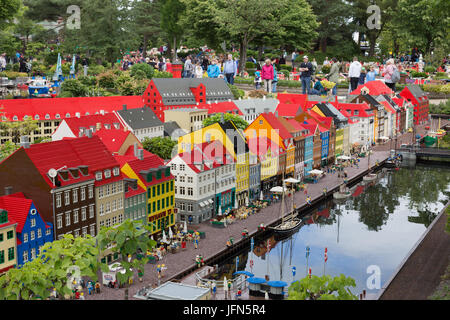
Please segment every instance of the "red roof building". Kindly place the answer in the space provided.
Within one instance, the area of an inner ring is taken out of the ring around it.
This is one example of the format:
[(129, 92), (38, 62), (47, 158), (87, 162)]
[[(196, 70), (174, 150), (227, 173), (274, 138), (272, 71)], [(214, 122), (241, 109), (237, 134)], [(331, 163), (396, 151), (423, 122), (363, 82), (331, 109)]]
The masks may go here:
[(391, 95), (393, 94), (392, 90), (383, 82), (378, 80), (373, 80), (375, 81), (370, 81), (362, 85), (359, 85), (355, 90), (350, 93), (350, 95), (360, 95), (362, 90), (365, 94), (369, 94), (372, 96), (385, 95), (383, 94)]

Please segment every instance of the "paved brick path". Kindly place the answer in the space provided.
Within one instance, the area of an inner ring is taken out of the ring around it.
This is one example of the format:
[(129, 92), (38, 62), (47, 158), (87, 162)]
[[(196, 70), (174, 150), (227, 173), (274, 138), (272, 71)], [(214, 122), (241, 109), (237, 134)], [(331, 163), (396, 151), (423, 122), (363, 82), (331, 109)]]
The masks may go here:
[[(161, 282), (166, 281), (178, 273), (195, 265), (194, 259), (197, 254), (202, 254), (205, 260), (210, 258), (226, 248), (226, 242), (231, 235), (235, 240), (235, 244), (241, 241), (241, 232), (245, 226), (248, 230), (250, 235), (254, 234), (261, 223), (268, 225), (272, 224), (280, 218), (280, 210), (281, 204), (278, 202), (243, 220), (234, 223), (223, 229), (214, 228), (207, 222), (197, 225), (189, 226), (190, 230), (204, 231), (207, 237), (200, 240), (198, 249), (195, 249), (192, 243), (187, 243), (187, 250), (174, 254), (167, 254), (158, 264), (165, 264), (167, 268), (165, 275)], [(307, 184), (308, 194), (312, 200), (322, 196), (324, 187), (330, 190), (339, 186), (342, 182), (342, 178), (338, 178), (336, 174), (328, 174), (316, 184)], [(145, 268), (145, 272), (142, 283), (136, 281), (134, 284), (129, 287), (129, 299), (131, 300), (138, 290), (145, 286), (157, 286), (157, 279), (156, 264), (147, 264)], [(102, 290), (101, 294), (89, 296), (85, 292), (86, 300), (94, 299), (99, 300), (120, 300), (124, 299), (125, 293), (125, 289), (112, 289), (102, 286)], [(374, 147), (374, 153), (370, 156), (371, 168), (375, 165), (376, 161), (384, 161), (389, 155), (390, 146), (388, 141), (387, 143)], [(346, 168), (349, 180), (367, 170), (368, 164), (368, 158), (362, 158), (358, 168), (354, 167), (350, 167)], [(297, 208), (300, 208), (306, 204), (306, 195), (302, 192), (298, 192), (294, 195)], [(402, 143), (410, 143), (412, 138), (412, 133), (407, 133), (398, 139), (398, 146)], [(423, 130), (423, 126), (416, 131), (421, 135)]]

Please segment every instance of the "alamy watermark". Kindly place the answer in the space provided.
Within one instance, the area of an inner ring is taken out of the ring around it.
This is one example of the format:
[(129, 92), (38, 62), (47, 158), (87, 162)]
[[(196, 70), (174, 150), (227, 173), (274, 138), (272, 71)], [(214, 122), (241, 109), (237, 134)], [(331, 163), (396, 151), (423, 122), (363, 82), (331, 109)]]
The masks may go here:
[(380, 30), (381, 28), (381, 11), (379, 6), (377, 5), (371, 5), (367, 7), (366, 13), (372, 14), (367, 18), (366, 25), (369, 30), (376, 29)]
[(377, 290), (381, 289), (381, 270), (379, 266), (375, 265), (370, 265), (369, 267), (368, 265), (366, 272), (371, 275), (367, 278), (366, 283), (366, 285), (369, 290), (375, 289)]
[(71, 15), (67, 18), (66, 25), (67, 29), (71, 30), (80, 29), (81, 27), (81, 17), (80, 13), (81, 11), (79, 6), (75, 5), (70, 5), (67, 9), (66, 13)]

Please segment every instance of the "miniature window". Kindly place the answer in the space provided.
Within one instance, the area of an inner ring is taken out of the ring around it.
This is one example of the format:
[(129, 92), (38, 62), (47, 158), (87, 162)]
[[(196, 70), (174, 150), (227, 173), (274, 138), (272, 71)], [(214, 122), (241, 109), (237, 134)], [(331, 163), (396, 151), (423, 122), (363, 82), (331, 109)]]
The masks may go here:
[(113, 171), (114, 176), (118, 176), (119, 174), (119, 168), (114, 168)]
[(45, 119), (50, 119), (50, 115), (48, 114), (46, 114), (45, 117)]
[(96, 175), (96, 180), (101, 180), (102, 178), (102, 172), (97, 172)]
[(39, 115), (35, 115), (35, 120), (39, 120), (40, 116), (39, 118)]
[(60, 114), (56, 114), (55, 117), (56, 119), (60, 119)]

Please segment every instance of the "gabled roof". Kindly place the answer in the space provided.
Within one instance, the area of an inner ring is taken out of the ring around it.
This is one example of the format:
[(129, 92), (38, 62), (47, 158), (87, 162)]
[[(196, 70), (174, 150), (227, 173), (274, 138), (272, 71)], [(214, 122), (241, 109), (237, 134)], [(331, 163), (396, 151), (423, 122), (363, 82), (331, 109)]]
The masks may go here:
[(422, 90), (419, 85), (413, 84), (408, 84), (405, 89), (407, 88), (415, 98), (425, 97), (427, 96)]
[[(0, 196), (0, 209), (5, 209), (8, 213), (8, 219), (17, 222), (16, 232), (21, 233), (27, 219), (32, 204), (32, 200), (25, 198), (24, 193), (17, 193), (9, 195)], [(50, 227), (42, 218), (42, 217), (36, 208), (37, 213), (45, 223), (46, 228)]]
[[(338, 110), (340, 110), (343, 114), (344, 112), (350, 116), (363, 117), (367, 117), (374, 116), (374, 114), (372, 110), (368, 104), (364, 102), (365, 103), (358, 103), (360, 104), (354, 103), (339, 103), (337, 106)], [(355, 111), (355, 110), (359, 112), (356, 116)]]
[(330, 103), (320, 103), (316, 105), (322, 112), (327, 117), (332, 117), (337, 125), (347, 123), (348, 119), (336, 108)]
[(10, 121), (15, 121), (13, 116), (16, 116), (18, 121), (23, 120), (24, 116), (29, 116), (36, 120), (64, 119), (76, 117), (77, 113), (81, 115), (91, 115), (105, 113), (110, 113), (121, 108), (125, 104), (129, 109), (143, 107), (143, 100), (142, 96), (112, 96), (110, 97), (85, 97), (63, 98), (50, 98), (28, 99), (10, 99), (2, 100), (0, 104), (3, 108), (4, 116)]
[(234, 123), (231, 121), (224, 121), (223, 123), (221, 122), (218, 123), (219, 125), (225, 133), (230, 140), (234, 147), (234, 150), (235, 154), (240, 154), (247, 153), (249, 150), (246, 141), (244, 133), (236, 127)]
[(112, 153), (117, 153), (122, 145), (123, 145), (128, 136), (133, 134), (131, 131), (127, 131), (115, 129), (102, 129), (95, 132), (93, 136), (98, 136), (100, 139), (110, 151)]
[(369, 94), (363, 94), (356, 96), (349, 102), (356, 103), (353, 101), (356, 101), (358, 97), (361, 97), (366, 99), (368, 104), (370, 104), (378, 108), (382, 108), (382, 105), (373, 97)]
[(277, 95), (277, 99), (278, 99), (280, 103), (286, 104), (295, 104), (303, 108), (306, 104), (306, 101), (308, 101), (308, 96), (305, 94), (298, 94), (284, 93), (280, 93)]
[(396, 112), (392, 107), (387, 101), (381, 101), (381, 103), (385, 108), (388, 112), (395, 114)]
[(276, 114), (277, 112), (278, 116), (285, 117), (295, 117), (299, 111), (300, 109), (300, 113), (303, 110), (301, 106), (299, 104), (293, 103), (279, 103), (276, 109)]
[(115, 111), (118, 113), (122, 120), (126, 122), (128, 126), (130, 126), (133, 130), (146, 128), (163, 126), (163, 122), (159, 119), (151, 109), (147, 107), (141, 107), (143, 108), (131, 109), (131, 110), (127, 108), (127, 110), (122, 109)]
[(352, 95), (357, 95), (361, 94), (361, 89), (365, 87), (369, 89), (369, 93), (371, 96), (375, 96), (387, 94), (392, 94), (392, 90), (382, 81), (378, 80), (373, 80), (375, 81), (370, 81), (364, 84), (358, 86), (355, 90), (350, 93)]
[(175, 134), (180, 133), (177, 135), (183, 135), (187, 133), (182, 129), (179, 126), (175, 121), (167, 121), (169, 122), (164, 122), (163, 127), (164, 125), (164, 131), (165, 135), (170, 136), (175, 133)]
[(102, 129), (109, 125), (110, 128), (115, 128), (115, 125), (118, 125), (119, 129), (123, 129), (123, 126), (117, 116), (113, 113), (107, 113), (105, 114), (99, 114), (95, 115), (95, 114), (84, 116), (69, 118), (64, 119), (64, 120), (71, 130), (74, 135), (77, 137), (81, 127), (82, 128), (88, 129), (93, 126), (94, 131), (97, 130), (97, 124), (100, 124)]
[(289, 132), (275, 116), (273, 113), (262, 113), (260, 116), (264, 117), (266, 120), (274, 130), (278, 130), (278, 133), (282, 140), (289, 139), (293, 138), (291, 134)]
[(137, 159), (132, 160), (127, 162), (130, 167), (146, 186), (150, 186), (152, 185), (161, 183), (175, 178), (171, 173), (167, 178), (163, 173), (160, 179), (153, 178), (151, 182), (147, 182), (145, 177), (140, 171), (147, 171), (153, 169), (157, 169), (164, 166), (164, 161), (159, 156), (150, 153), (150, 155), (144, 156), (143, 160)]
[(190, 88), (196, 88), (202, 83), (205, 87), (206, 101), (209, 101), (235, 99), (231, 91), (223, 79), (207, 78), (153, 78), (152, 80), (161, 96), (164, 105), (195, 105), (196, 103), (195, 97)]
[(208, 114), (225, 113), (231, 113), (235, 114), (244, 115), (243, 114), (239, 108), (231, 101), (218, 101), (216, 104), (215, 102), (208, 104), (210, 103), (203, 103), (196, 106), (199, 109), (206, 109), (208, 110)]
[[(64, 166), (68, 168), (77, 168), (80, 166), (88, 166), (88, 175), (84, 176), (78, 168), (78, 178), (73, 177), (69, 172), (69, 178), (66, 182), (60, 178), (60, 173), (58, 176), (62, 186), (87, 180), (94, 179), (95, 172), (106, 169), (111, 169), (115, 167), (119, 167), (119, 163), (115, 159), (105, 145), (98, 136), (92, 136), (91, 138), (87, 137), (60, 140), (46, 143), (34, 144), (24, 149), (26, 153), (49, 185), (53, 188), (53, 183), (47, 174), (50, 168), (58, 169)], [(110, 179), (102, 179), (100, 183), (113, 181), (111, 177)]]

